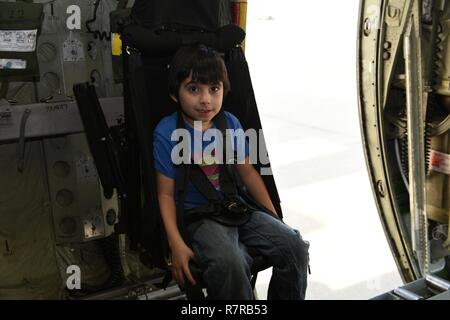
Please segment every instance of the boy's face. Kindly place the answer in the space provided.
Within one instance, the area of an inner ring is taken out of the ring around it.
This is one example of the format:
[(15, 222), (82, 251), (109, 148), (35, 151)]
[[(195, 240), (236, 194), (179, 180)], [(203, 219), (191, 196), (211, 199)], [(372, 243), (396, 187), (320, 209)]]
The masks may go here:
[(209, 128), (211, 124), (211, 120), (217, 115), (221, 108), (223, 100), (223, 85), (222, 81), (217, 84), (205, 84), (192, 81), (192, 72), (181, 84), (179, 90), (179, 101), (172, 95), (172, 99), (179, 103), (184, 113), (185, 120), (194, 127), (194, 121), (202, 121), (203, 129)]

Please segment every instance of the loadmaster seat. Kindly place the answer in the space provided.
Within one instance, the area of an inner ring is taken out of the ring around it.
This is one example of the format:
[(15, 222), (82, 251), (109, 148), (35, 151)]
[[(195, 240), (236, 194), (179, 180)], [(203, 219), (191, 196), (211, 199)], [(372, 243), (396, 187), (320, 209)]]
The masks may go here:
[[(193, 30), (180, 30), (150, 29), (137, 24), (126, 26), (122, 34), (124, 58), (125, 110), (125, 119), (129, 132), (128, 137), (135, 139), (136, 145), (130, 145), (130, 150), (136, 150), (140, 157), (130, 159), (131, 163), (139, 158), (143, 176), (144, 192), (148, 198), (144, 207), (144, 225), (151, 226), (151, 229), (142, 230), (142, 237), (144, 244), (152, 254), (153, 260), (158, 255), (168, 256), (167, 244), (164, 237), (158, 237), (164, 244), (155, 250), (155, 242), (151, 243), (152, 239), (146, 239), (146, 233), (153, 231), (160, 234), (164, 233), (160, 217), (156, 189), (156, 179), (152, 156), (153, 144), (153, 130), (162, 118), (171, 114), (177, 110), (176, 104), (169, 98), (168, 85), (168, 66), (175, 52), (183, 45), (201, 43), (211, 47), (224, 54), (224, 58), (228, 71), (232, 90), (224, 101), (223, 108), (237, 116), (245, 130), (252, 128), (259, 132), (261, 125), (248, 68), (243, 51), (240, 45), (244, 39), (245, 35), (244, 31), (235, 25), (227, 25), (213, 32), (208, 32)], [(249, 252), (253, 258), (252, 273), (252, 285), (254, 289), (258, 272), (270, 267), (266, 260), (250, 247)], [(280, 202), (274, 180), (272, 175), (263, 175), (263, 179), (268, 189), (272, 200), (277, 210), (281, 214)], [(192, 286), (186, 280), (187, 285), (185, 291), (188, 299), (204, 299), (202, 285)], [(190, 266), (197, 280), (201, 280), (201, 270), (197, 269), (195, 265)], [(263, 165), (258, 163), (255, 168), (261, 172), (270, 170), (270, 164)], [(168, 270), (167, 260), (159, 259), (159, 265)], [(138, 181), (132, 181), (137, 176), (128, 175), (130, 185)], [(181, 219), (177, 211), (177, 220)]]
[[(103, 174), (99, 174), (103, 185), (120, 185), (121, 195), (120, 222), (117, 231), (128, 235), (131, 249), (141, 252), (141, 262), (167, 271), (161, 287), (165, 289), (171, 280), (171, 275), (168, 260), (170, 254), (159, 210), (153, 155), (153, 131), (161, 119), (177, 111), (177, 105), (170, 99), (168, 89), (168, 65), (179, 48), (185, 45), (201, 43), (223, 53), (229, 76), (231, 89), (223, 104), (224, 110), (233, 113), (240, 121), (244, 130), (253, 129), (260, 133), (261, 124), (256, 104), (248, 67), (241, 45), (245, 37), (245, 32), (236, 25), (230, 24), (212, 27), (203, 25), (187, 27), (183, 25), (146, 24), (139, 20), (139, 5), (147, 6), (154, 2), (137, 1), (134, 8), (135, 16), (121, 30), (124, 84), (124, 124), (120, 132), (112, 131), (104, 125), (99, 127), (91, 121), (102, 117), (88, 108), (80, 113), (86, 126), (93, 129), (87, 130), (88, 139), (94, 144), (90, 148), (99, 150), (99, 136), (107, 146), (109, 140), (114, 147), (106, 147), (96, 158), (108, 154), (108, 158), (113, 160)], [(205, 299), (201, 277), (202, 271), (193, 263), (190, 268), (200, 285), (195, 286), (187, 285), (184, 289), (188, 299)], [(252, 277), (251, 282), (254, 289), (258, 272), (270, 267), (269, 263), (252, 248), (247, 248), (254, 261), (251, 267)], [(281, 215), (280, 201), (273, 177), (269, 173), (262, 176), (277, 212)], [(82, 96), (90, 96), (92, 100), (96, 100), (93, 86), (79, 85), (74, 88), (79, 105), (84, 105)], [(270, 163), (261, 163), (259, 158), (254, 167), (260, 172), (270, 173)], [(182, 216), (177, 208), (177, 221), (182, 235), (184, 227)], [(264, 145), (263, 136), (258, 134), (258, 146)]]

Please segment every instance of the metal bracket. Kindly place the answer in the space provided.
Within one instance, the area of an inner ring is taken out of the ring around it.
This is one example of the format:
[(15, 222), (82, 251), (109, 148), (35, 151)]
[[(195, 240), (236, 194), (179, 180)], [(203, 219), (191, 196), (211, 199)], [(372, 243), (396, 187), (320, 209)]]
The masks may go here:
[(31, 109), (25, 109), (24, 114), (23, 112), (20, 125), (19, 144), (19, 151), (18, 168), (18, 172), (22, 173), (24, 169), (25, 155), (25, 131), (26, 123), (31, 113)]
[(5, 99), (1, 99), (0, 102), (0, 124), (3, 122), (9, 122), (12, 117), (12, 113), (11, 111), (9, 102)]

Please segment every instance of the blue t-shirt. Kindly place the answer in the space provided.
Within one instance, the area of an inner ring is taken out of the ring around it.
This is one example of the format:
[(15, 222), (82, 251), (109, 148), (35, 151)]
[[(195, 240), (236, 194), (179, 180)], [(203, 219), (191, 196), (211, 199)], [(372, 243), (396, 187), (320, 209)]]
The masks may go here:
[[(223, 163), (221, 157), (222, 146), (217, 143), (223, 139), (217, 137), (221, 134), (214, 124), (210, 129), (204, 131), (196, 130), (185, 122), (185, 129), (175, 132), (177, 128), (177, 114), (176, 112), (171, 115), (162, 119), (154, 130), (154, 147), (153, 151), (154, 161), (156, 171), (169, 178), (176, 180), (177, 176), (176, 164), (180, 164), (184, 158), (184, 163), (191, 161), (199, 165), (210, 181), (215, 186), (216, 190), (220, 191), (219, 178), (219, 163)], [(231, 150), (236, 151), (239, 162), (249, 156), (249, 149), (242, 126), (237, 118), (229, 112), (224, 112), (228, 123), (227, 129), (234, 130), (233, 140), (231, 138)], [(185, 208), (188, 209), (207, 204), (208, 201), (189, 180), (185, 196)], [(182, 159), (180, 156), (180, 149), (184, 150)], [(175, 201), (177, 201), (178, 195), (174, 191)], [(179, 134), (183, 137), (179, 141)]]

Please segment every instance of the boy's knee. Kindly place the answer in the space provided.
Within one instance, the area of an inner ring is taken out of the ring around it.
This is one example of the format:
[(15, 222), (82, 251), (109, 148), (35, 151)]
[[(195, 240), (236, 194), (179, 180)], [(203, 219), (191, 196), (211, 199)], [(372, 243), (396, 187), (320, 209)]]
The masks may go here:
[(296, 259), (302, 262), (303, 263), (307, 263), (309, 260), (309, 242), (304, 240), (303, 239), (300, 234), (297, 230), (293, 230), (295, 231), (294, 233), (289, 235), (287, 242), (288, 242), (292, 252)]
[(244, 273), (244, 274), (248, 273), (245, 259), (239, 255), (229, 251), (227, 252), (221, 252), (211, 263), (209, 267), (210, 271), (220, 274), (226, 275), (239, 273)]

